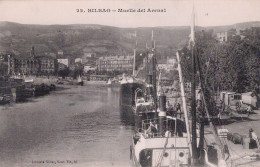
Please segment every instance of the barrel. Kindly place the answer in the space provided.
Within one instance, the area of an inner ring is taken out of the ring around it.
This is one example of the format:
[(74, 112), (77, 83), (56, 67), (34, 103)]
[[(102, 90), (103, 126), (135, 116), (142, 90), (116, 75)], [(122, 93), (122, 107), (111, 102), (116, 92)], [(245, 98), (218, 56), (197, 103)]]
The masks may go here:
[(232, 139), (233, 143), (236, 144), (242, 144), (242, 136), (240, 134), (236, 133), (234, 133)]

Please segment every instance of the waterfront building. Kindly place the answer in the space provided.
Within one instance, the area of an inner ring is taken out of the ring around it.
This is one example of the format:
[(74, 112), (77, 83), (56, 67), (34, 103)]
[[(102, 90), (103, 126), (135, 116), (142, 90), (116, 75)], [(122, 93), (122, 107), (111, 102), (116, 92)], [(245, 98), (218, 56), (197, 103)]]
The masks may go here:
[(123, 73), (124, 72), (132, 72), (133, 68), (133, 56), (103, 56), (105, 57), (100, 57), (97, 61), (97, 69), (100, 71), (107, 71), (105, 72), (112, 71), (118, 71)]
[(40, 73), (45, 74), (56, 74), (58, 66), (57, 59), (54, 58), (49, 55), (45, 55), (39, 58), (40, 66)]
[(96, 67), (93, 67), (89, 65), (85, 65), (84, 68), (84, 72), (87, 73), (89, 71), (95, 71), (96, 69)]
[(53, 57), (53, 54), (43, 54), (36, 56), (34, 49), (34, 47), (32, 47), (31, 51), (28, 57), (28, 54), (21, 55), (17, 56), (11, 55), (8, 56), (8, 74), (11, 75), (29, 75), (48, 74), (55, 74), (57, 70), (57, 65), (55, 55)]
[(96, 53), (84, 53), (83, 59), (84, 58), (92, 58), (96, 57)]
[(80, 62), (84, 65), (88, 65), (86, 64), (90, 65), (88, 64), (96, 65), (96, 62), (98, 58), (96, 57), (96, 53), (83, 53), (85, 54), (81, 57), (82, 61), (81, 59), (82, 62)]
[[(58, 60), (57, 58), (58, 64), (62, 64), (66, 66), (67, 67), (69, 67), (69, 59), (67, 58), (59, 58)], [(60, 67), (59, 66), (59, 68), (60, 68)]]

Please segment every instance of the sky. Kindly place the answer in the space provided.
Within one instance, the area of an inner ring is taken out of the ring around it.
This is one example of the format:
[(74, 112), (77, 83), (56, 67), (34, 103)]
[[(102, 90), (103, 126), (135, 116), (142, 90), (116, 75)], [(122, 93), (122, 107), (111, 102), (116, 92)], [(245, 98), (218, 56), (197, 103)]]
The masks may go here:
[[(0, 21), (7, 21), (25, 24), (41, 24), (45, 25), (56, 24), (97, 24), (121, 27), (144, 27), (167, 26), (186, 26), (191, 24), (192, 5), (194, 1), (195, 17), (197, 26), (210, 26), (227, 25), (244, 22), (253, 21), (260, 21), (260, 0), (86, 0), (87, 1), (80, 0), (48, 1), (19, 0), (21, 1), (9, 0), (11, 1), (0, 0)], [(118, 9), (145, 9), (146, 12), (118, 12)], [(110, 9), (110, 12), (88, 12), (88, 9)], [(148, 9), (161, 9), (166, 12), (147, 12)], [(82, 9), (86, 12), (77, 12), (77, 9)]]

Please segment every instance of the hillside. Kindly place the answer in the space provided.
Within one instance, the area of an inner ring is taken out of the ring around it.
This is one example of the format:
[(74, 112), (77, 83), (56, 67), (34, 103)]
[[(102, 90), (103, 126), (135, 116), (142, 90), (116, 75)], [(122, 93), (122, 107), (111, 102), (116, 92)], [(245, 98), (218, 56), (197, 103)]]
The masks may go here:
[(254, 27), (260, 27), (260, 21), (256, 21), (252, 22), (248, 22), (233, 24), (234, 25), (218, 26), (206, 27), (207, 30), (212, 29), (213, 29), (215, 33), (225, 31), (232, 29), (236, 29), (240, 30), (249, 28)]
[[(121, 28), (97, 25), (26, 25), (8, 22), (0, 22), (0, 52), (4, 53), (12, 51), (19, 55), (25, 55), (29, 52), (33, 44), (37, 53), (41, 54), (44, 52), (52, 52), (57, 53), (58, 50), (63, 50), (65, 54), (73, 57), (77, 57), (89, 52), (94, 52), (98, 55), (127, 54), (132, 54), (136, 38), (137, 38), (137, 48), (140, 52), (145, 49), (146, 43), (151, 47), (151, 32), (154, 31), (154, 36), (156, 40), (158, 51), (161, 55), (169, 55), (172, 51), (177, 49), (180, 44), (185, 44), (188, 38), (189, 28), (185, 27), (178, 29), (170, 29), (161, 27), (151, 28)], [(136, 31), (137, 37), (134, 36)]]
[[(151, 32), (154, 31), (154, 37), (156, 41), (157, 50), (160, 57), (171, 56), (178, 49), (182, 46), (187, 43), (190, 31), (188, 26), (172, 27), (161, 27), (121, 28), (99, 25), (85, 25), (81, 24), (67, 25), (30, 25), (7, 22), (0, 22), (0, 53), (4, 53), (13, 52), (18, 55), (23, 56), (28, 55), (32, 46), (34, 45), (37, 54), (42, 54), (50, 52), (57, 53), (58, 50), (63, 50), (66, 55), (73, 57), (80, 57), (86, 53), (93, 52), (100, 56), (104, 55), (123, 54), (132, 54), (136, 39), (137, 38), (137, 49), (142, 52), (145, 49), (146, 43), (151, 47)], [(248, 28), (254, 26), (260, 26), (260, 22), (250, 22), (246, 23), (241, 23), (227, 26), (207, 27), (198, 27), (197, 29), (203, 29), (207, 30), (212, 29), (216, 32), (223, 31), (233, 28)], [(136, 38), (135, 32), (138, 34)]]

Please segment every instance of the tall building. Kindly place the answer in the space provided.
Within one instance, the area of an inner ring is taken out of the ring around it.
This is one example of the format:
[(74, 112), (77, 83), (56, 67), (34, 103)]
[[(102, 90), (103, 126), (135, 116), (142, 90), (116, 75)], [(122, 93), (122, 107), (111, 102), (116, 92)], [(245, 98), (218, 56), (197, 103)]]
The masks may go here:
[(97, 69), (100, 71), (111, 71), (128, 72), (132, 72), (133, 66), (133, 56), (109, 56), (105, 57), (100, 57), (97, 61)]
[(57, 70), (58, 66), (57, 68), (58, 63), (57, 65), (57, 59), (54, 58), (49, 56), (46, 56), (39, 58), (40, 64), (40, 73), (45, 74), (56, 74)]
[(17, 75), (21, 74), (28, 75), (47, 74), (55, 74), (57, 70), (57, 63), (56, 58), (49, 55), (44, 55), (38, 56), (36, 57), (34, 49), (34, 47), (33, 46), (29, 55), (22, 55), (18, 56), (10, 55), (8, 57), (8, 74), (11, 75)]

